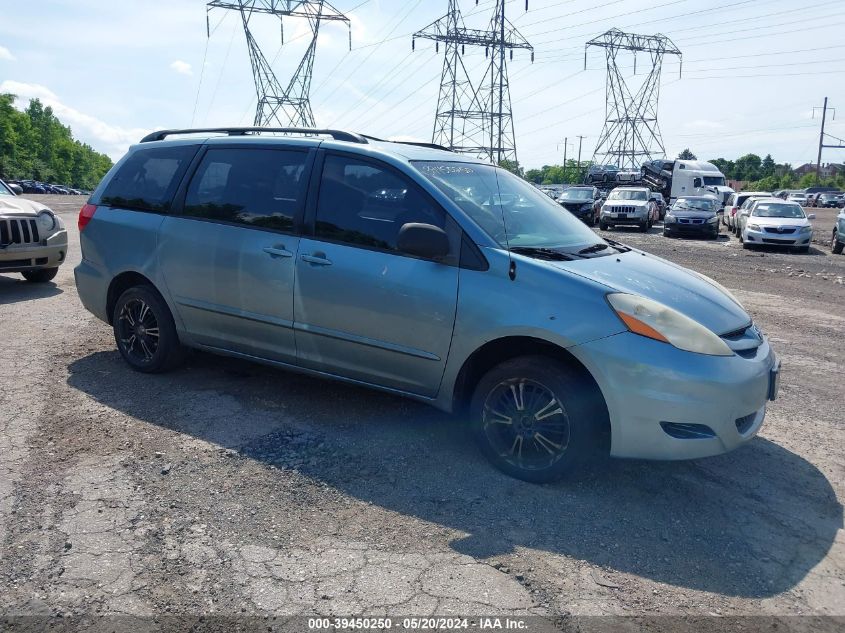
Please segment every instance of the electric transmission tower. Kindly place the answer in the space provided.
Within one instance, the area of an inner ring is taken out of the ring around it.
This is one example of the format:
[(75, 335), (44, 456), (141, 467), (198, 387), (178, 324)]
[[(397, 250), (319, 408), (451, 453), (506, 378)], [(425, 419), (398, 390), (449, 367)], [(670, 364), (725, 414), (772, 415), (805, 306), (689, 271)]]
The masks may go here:
[[(351, 45), (351, 21), (325, 0), (213, 0), (207, 4), (207, 10), (218, 8), (239, 12), (246, 38), (257, 96), (257, 104), (254, 125), (259, 126), (277, 125), (281, 127), (316, 127), (310, 103), (310, 88), (317, 43), (321, 22), (341, 21), (346, 23), (350, 31), (350, 49)], [(264, 54), (250, 28), (250, 21), (254, 14), (265, 14), (277, 16), (280, 22), (282, 41), (284, 45), (283, 17), (307, 18), (311, 29), (311, 39), (306, 51), (286, 88), (281, 84)]]
[[(682, 55), (681, 51), (664, 35), (647, 36), (625, 33), (617, 29), (612, 29), (588, 42), (585, 47), (595, 46), (604, 48), (606, 52), (607, 70), (606, 97), (606, 119), (594, 153), (593, 162), (604, 164), (615, 164), (621, 168), (638, 170), (643, 162), (649, 160), (654, 156), (666, 156), (657, 117), (662, 63), (665, 55)], [(646, 52), (652, 67), (635, 93), (620, 71), (616, 57), (623, 51), (634, 52), (634, 72), (636, 76), (636, 52)], [(585, 70), (587, 52), (585, 48)]]
[[(513, 58), (513, 49), (529, 49), (533, 61), (533, 48), (508, 20), (505, 15), (506, 0), (496, 0), (495, 11), (488, 30), (470, 29), (465, 26), (457, 0), (449, 0), (447, 14), (413, 35), (412, 49), (417, 38), (434, 40), (438, 51), (440, 42), (445, 42), (445, 54), (432, 141), (458, 152), (484, 158), (495, 164), (504, 160), (516, 162), (516, 147), (507, 70), (507, 57)], [(477, 83), (473, 82), (465, 65), (463, 56), (467, 45), (485, 48), (485, 55), (489, 60), (484, 74)]]

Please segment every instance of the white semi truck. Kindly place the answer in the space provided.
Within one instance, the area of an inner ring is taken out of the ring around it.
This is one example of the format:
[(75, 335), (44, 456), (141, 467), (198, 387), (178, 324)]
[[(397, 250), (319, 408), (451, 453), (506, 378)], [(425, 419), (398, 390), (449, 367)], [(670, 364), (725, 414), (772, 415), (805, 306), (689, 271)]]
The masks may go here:
[(725, 177), (716, 166), (709, 162), (685, 160), (670, 160), (663, 159), (646, 162), (641, 169), (641, 179), (654, 191), (660, 192), (670, 203), (682, 196), (692, 196), (715, 195), (723, 207), (728, 198), (735, 191), (727, 186)]

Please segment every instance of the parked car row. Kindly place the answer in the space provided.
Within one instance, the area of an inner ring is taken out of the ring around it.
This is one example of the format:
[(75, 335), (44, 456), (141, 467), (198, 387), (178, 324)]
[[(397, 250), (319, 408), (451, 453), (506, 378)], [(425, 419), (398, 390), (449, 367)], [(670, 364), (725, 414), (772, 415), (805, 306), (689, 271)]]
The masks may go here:
[(17, 185), (21, 187), (23, 193), (32, 194), (74, 195), (90, 195), (90, 191), (74, 188), (64, 185), (59, 185), (32, 180), (19, 180), (15, 181), (8, 181), (8, 185)]
[(814, 191), (790, 190), (779, 190), (772, 193), (773, 197), (794, 201), (805, 207), (834, 208), (845, 208), (845, 192), (834, 190)]
[[(558, 201), (562, 206), (592, 227), (597, 221), (602, 232), (617, 226), (635, 226), (645, 233), (657, 220), (663, 220), (662, 232), (665, 237), (701, 236), (716, 240), (719, 236), (721, 204), (715, 195), (679, 197), (663, 214), (660, 209), (666, 204), (661, 195), (643, 187), (617, 187), (610, 192), (605, 201), (594, 186), (571, 187)], [(758, 245), (784, 246), (803, 252), (809, 251), (813, 235), (811, 220), (816, 219), (814, 214), (807, 214), (801, 204), (793, 198), (783, 200), (768, 192), (745, 192), (731, 194), (721, 220), (746, 248)], [(845, 244), (845, 211), (839, 217), (831, 239), (831, 248), (834, 253), (841, 253)]]

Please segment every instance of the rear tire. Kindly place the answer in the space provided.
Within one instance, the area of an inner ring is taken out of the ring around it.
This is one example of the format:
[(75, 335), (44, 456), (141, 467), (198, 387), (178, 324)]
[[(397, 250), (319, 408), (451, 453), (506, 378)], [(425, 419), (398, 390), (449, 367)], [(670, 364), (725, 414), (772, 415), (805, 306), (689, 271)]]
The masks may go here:
[(45, 283), (50, 281), (55, 278), (58, 272), (58, 267), (50, 268), (27, 271), (21, 273), (26, 281), (32, 283)]
[(845, 248), (845, 244), (838, 241), (838, 234), (834, 229), (831, 244), (831, 250), (833, 254), (841, 254)]
[(184, 360), (185, 350), (180, 344), (172, 315), (167, 305), (155, 289), (146, 285), (131, 287), (123, 293), (116, 302), (113, 314), (113, 328), (116, 345), (124, 359), (134, 370), (145, 373), (161, 373), (173, 368)]
[(541, 356), (527, 356), (507, 361), (491, 369), (480, 381), (475, 390), (471, 405), (471, 422), (473, 434), (482, 453), (496, 468), (513, 477), (535, 483), (544, 483), (559, 479), (577, 470), (599, 451), (602, 424), (607, 422), (606, 405), (593, 385), (588, 384), (582, 375), (564, 363)]

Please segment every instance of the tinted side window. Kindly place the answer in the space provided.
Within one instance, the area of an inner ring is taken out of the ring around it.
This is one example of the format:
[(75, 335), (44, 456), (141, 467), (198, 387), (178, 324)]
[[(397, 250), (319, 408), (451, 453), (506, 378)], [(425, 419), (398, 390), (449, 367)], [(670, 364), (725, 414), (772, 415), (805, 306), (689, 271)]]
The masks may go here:
[(174, 193), (190, 161), (197, 151), (197, 146), (180, 145), (137, 150), (131, 154), (107, 184), (100, 202), (105, 205), (158, 212), (168, 211)]
[[(396, 251), (397, 237), (402, 226), (407, 223), (424, 223), (434, 225), (447, 231), (452, 236), (457, 231), (451, 220), (443, 210), (428, 200), (417, 186), (405, 177), (391, 170), (349, 157), (328, 155), (325, 160), (320, 187), (316, 217), (315, 235), (320, 238), (373, 248)], [(456, 242), (454, 252), (458, 251)]]
[(295, 216), (304, 199), (306, 152), (300, 151), (248, 148), (220, 148), (207, 151), (191, 180), (186, 196), (183, 215), (243, 224), (255, 227), (286, 231), (293, 230)]

